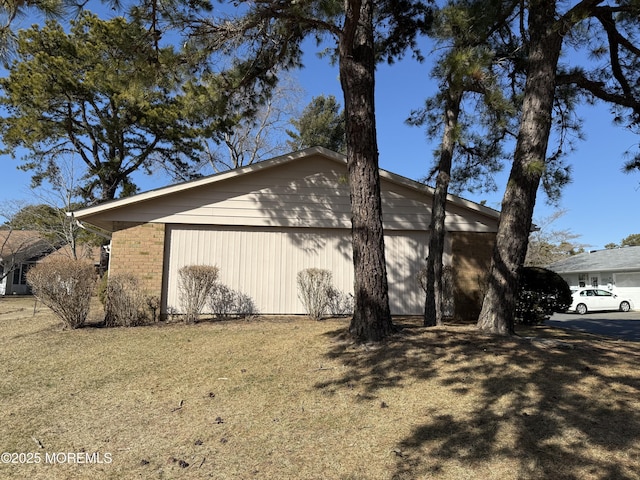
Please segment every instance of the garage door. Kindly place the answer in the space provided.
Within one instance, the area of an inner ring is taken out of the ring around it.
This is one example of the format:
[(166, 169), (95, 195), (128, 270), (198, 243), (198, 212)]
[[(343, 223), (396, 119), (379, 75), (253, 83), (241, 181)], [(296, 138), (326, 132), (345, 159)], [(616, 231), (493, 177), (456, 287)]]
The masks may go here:
[[(349, 230), (298, 228), (285, 229), (230, 227), (188, 226), (168, 226), (168, 243), (165, 276), (167, 307), (181, 311), (178, 290), (178, 271), (182, 266), (195, 264), (216, 265), (220, 269), (219, 280), (230, 287), (251, 296), (262, 314), (304, 314), (304, 309), (297, 296), (296, 275), (300, 270), (311, 267), (328, 269), (332, 272), (334, 285), (343, 292), (353, 293), (353, 269)], [(417, 274), (424, 262), (427, 239), (426, 232), (391, 232), (386, 234), (385, 239), (392, 314), (422, 314), (424, 297), (416, 279)]]

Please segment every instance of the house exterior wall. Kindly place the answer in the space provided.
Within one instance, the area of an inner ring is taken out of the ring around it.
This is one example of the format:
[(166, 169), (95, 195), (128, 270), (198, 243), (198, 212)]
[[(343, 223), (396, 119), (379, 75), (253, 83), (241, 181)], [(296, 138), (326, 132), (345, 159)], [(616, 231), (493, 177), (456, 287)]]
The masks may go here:
[[(255, 174), (233, 177), (219, 183), (205, 185), (156, 199), (131, 205), (121, 211), (100, 213), (100, 221), (120, 220), (140, 223), (147, 222), (190, 225), (224, 225), (254, 227), (284, 227), (351, 228), (351, 215), (346, 165), (318, 156), (302, 161), (279, 165)], [(383, 225), (386, 230), (428, 230), (430, 221), (431, 197), (412, 188), (381, 178), (383, 213)], [(446, 229), (452, 231), (496, 231), (496, 218), (450, 203), (447, 208)]]
[[(216, 264), (220, 269), (220, 281), (253, 297), (262, 313), (304, 313), (297, 296), (296, 274), (308, 266), (332, 270), (335, 286), (344, 292), (353, 291), (353, 267), (351, 259), (351, 216), (346, 161), (316, 148), (302, 156), (282, 157), (205, 179), (153, 191), (79, 212), (78, 218), (113, 232), (110, 270), (112, 274), (132, 272), (140, 276), (148, 294), (161, 295), (163, 313), (180, 307), (177, 289), (177, 271), (186, 264)], [(416, 277), (426, 260), (432, 191), (423, 185), (381, 170), (381, 192), (391, 310), (395, 314), (422, 314), (424, 298)], [(478, 277), (487, 270), (498, 219), (497, 211), (451, 196), (447, 204), (446, 228), (449, 234), (445, 244), (445, 264), (456, 270), (456, 319), (475, 320), (479, 306)], [(457, 250), (453, 252), (454, 239)]]
[(455, 305), (454, 321), (467, 323), (477, 321), (482, 306), (484, 283), (490, 268), (492, 254), (495, 243), (495, 233), (471, 232), (451, 232), (452, 250), (452, 259)]
[(570, 287), (595, 286), (609, 290), (621, 297), (627, 298), (631, 300), (633, 310), (640, 310), (640, 270), (636, 271), (619, 272), (609, 271), (594, 271), (574, 273), (559, 273)]
[(164, 252), (165, 244), (165, 224), (147, 223), (140, 225), (127, 226), (113, 233), (111, 243), (111, 251), (109, 271), (110, 276), (122, 274), (132, 274), (137, 277), (146, 295), (161, 297), (162, 289)]
[[(36, 264), (35, 260), (14, 265), (13, 268), (0, 282), (0, 295), (31, 295), (32, 291), (30, 286), (26, 280), (26, 272)], [(2, 268), (0, 274), (4, 275), (4, 269)]]
[[(216, 265), (219, 269), (219, 282), (251, 296), (262, 314), (304, 314), (305, 310), (297, 295), (297, 273), (306, 268), (321, 268), (331, 271), (335, 288), (345, 293), (353, 294), (353, 268), (350, 230), (341, 229), (293, 228), (286, 229), (269, 227), (263, 228), (189, 226), (173, 225), (167, 227), (166, 299), (163, 310), (180, 311), (180, 301), (178, 287), (178, 270), (185, 265), (194, 264)], [(390, 305), (393, 314), (421, 314), (423, 310), (424, 296), (416, 276), (425, 262), (428, 236), (426, 231), (392, 231), (385, 234), (385, 244), (387, 263)]]
[[(304, 314), (305, 310), (297, 295), (297, 272), (310, 267), (329, 269), (332, 273), (334, 286), (343, 292), (353, 294), (353, 264), (349, 230), (335, 229), (303, 229), (255, 228), (250, 230), (240, 227), (223, 226), (219, 227), (172, 225), (166, 228), (167, 241), (165, 277), (166, 295), (163, 299), (163, 311), (181, 311), (178, 287), (178, 270), (185, 265), (196, 264), (216, 265), (220, 269), (219, 282), (251, 296), (262, 314)], [(455, 232), (450, 234), (451, 252), (445, 252), (445, 263), (453, 265), (455, 322), (475, 322), (480, 311), (482, 300), (482, 281), (489, 269), (495, 237), (495, 233)], [(425, 264), (428, 242), (428, 231), (390, 231), (385, 233), (385, 247), (391, 312), (395, 315), (422, 315), (424, 307), (424, 294), (417, 279), (418, 272)]]

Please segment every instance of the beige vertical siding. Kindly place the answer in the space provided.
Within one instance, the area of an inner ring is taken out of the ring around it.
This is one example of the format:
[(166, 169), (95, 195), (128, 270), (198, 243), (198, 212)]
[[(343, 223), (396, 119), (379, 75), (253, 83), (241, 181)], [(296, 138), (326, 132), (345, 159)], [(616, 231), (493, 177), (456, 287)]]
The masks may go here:
[(418, 279), (418, 273), (424, 265), (428, 249), (428, 236), (426, 231), (415, 231), (411, 232), (405, 231), (392, 231), (385, 234), (385, 255), (386, 259), (391, 311), (393, 315), (413, 315), (422, 314), (424, 309), (424, 293), (420, 286)]
[[(297, 296), (296, 276), (298, 271), (312, 267), (329, 269), (332, 273), (334, 285), (344, 292), (353, 293), (353, 270), (349, 229), (274, 229), (270, 228), (252, 229), (237, 227), (172, 226), (168, 228), (169, 242), (166, 276), (167, 292), (166, 306), (181, 310), (178, 289), (178, 270), (183, 266), (191, 264), (217, 265), (220, 270), (220, 281), (234, 289), (250, 295), (256, 303), (262, 314), (304, 314), (304, 309)], [(391, 232), (385, 237), (392, 314), (421, 314), (423, 306), (423, 297), (416, 276), (424, 262), (427, 236), (426, 232)]]

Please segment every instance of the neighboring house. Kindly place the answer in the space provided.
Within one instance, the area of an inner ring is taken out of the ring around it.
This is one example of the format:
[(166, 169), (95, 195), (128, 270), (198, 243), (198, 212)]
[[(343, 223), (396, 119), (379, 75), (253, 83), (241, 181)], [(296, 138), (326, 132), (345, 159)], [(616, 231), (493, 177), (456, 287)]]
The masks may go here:
[[(96, 246), (82, 243), (76, 246), (75, 258), (89, 261), (93, 264), (98, 274), (101, 275), (107, 270), (108, 258), (108, 254), (105, 247)], [(67, 245), (63, 245), (40, 259), (38, 262), (45, 262), (50, 259), (61, 257), (74, 258), (74, 255), (71, 246)]]
[(613, 291), (632, 300), (634, 309), (640, 309), (640, 245), (620, 248), (601, 250), (572, 256), (552, 264), (548, 268), (561, 275), (571, 287), (595, 286)]
[(26, 273), (39, 259), (48, 254), (53, 250), (51, 243), (42, 237), (38, 231), (28, 230), (0, 230), (0, 295), (21, 294), (30, 294), (31, 291), (26, 281)]
[[(334, 285), (343, 292), (353, 293), (353, 274), (349, 190), (345, 156), (320, 147), (315, 147), (259, 163), (189, 182), (163, 188), (76, 211), (74, 217), (112, 233), (110, 264), (110, 276), (127, 273), (137, 276), (148, 294), (160, 296), (162, 313), (181, 308), (178, 290), (178, 269), (189, 264), (218, 265), (220, 282), (251, 296), (262, 314), (300, 314), (305, 312), (297, 294), (296, 275), (301, 270), (312, 266), (332, 271)], [(381, 170), (383, 218), (391, 312), (396, 315), (422, 314), (424, 306), (424, 294), (416, 277), (425, 262), (433, 190), (418, 182)], [(447, 206), (445, 264), (453, 266), (456, 320), (475, 320), (480, 309), (481, 281), (489, 267), (499, 212), (450, 195)]]

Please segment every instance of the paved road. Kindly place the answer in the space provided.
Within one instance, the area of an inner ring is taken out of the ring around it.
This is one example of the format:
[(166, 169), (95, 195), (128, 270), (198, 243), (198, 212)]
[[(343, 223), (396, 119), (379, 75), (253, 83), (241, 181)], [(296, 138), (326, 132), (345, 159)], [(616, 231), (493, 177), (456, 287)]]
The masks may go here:
[(626, 340), (640, 342), (640, 311), (622, 312), (614, 311), (616, 312), (590, 312), (584, 315), (579, 315), (574, 313), (558, 314), (554, 314), (545, 324), (551, 326), (577, 330), (585, 332), (609, 336)]

